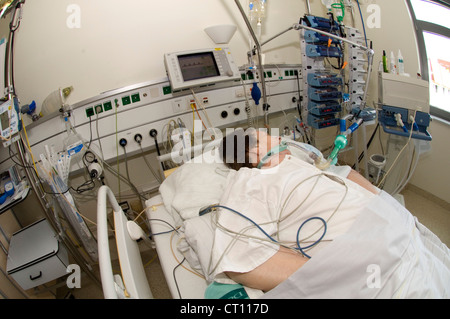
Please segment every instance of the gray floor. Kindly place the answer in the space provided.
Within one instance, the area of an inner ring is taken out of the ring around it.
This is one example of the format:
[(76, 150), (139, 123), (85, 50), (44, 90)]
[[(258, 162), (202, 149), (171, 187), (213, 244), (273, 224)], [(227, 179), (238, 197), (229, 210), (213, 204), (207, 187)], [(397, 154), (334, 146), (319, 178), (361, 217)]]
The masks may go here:
[[(450, 246), (450, 203), (447, 203), (424, 191), (413, 186), (408, 185), (402, 192), (404, 199), (406, 208), (423, 224), (436, 234), (447, 246)], [(154, 298), (159, 299), (165, 299), (172, 298), (168, 288), (158, 259), (154, 250), (147, 250), (142, 255), (144, 265), (153, 260), (145, 269)], [(87, 278), (82, 281), (82, 288), (72, 290), (72, 294), (75, 298), (88, 299), (92, 299), (103, 298), (103, 294), (100, 287), (96, 286)], [(118, 265), (114, 265), (112, 269), (118, 269)]]

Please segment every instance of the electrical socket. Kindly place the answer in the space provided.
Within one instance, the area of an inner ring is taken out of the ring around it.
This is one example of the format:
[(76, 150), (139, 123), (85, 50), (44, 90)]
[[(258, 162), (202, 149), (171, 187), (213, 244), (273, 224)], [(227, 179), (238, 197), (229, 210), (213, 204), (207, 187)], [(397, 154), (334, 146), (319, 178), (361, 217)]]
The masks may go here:
[(179, 113), (184, 112), (188, 110), (191, 110), (190, 106), (185, 99), (186, 98), (177, 98), (172, 101), (172, 108), (174, 113)]
[[(244, 89), (237, 89), (235, 92), (235, 96), (239, 98), (244, 97), (245, 97), (244, 94)], [(246, 91), (245, 91), (247, 96), (250, 97), (251, 95), (251, 91), (248, 87)]]

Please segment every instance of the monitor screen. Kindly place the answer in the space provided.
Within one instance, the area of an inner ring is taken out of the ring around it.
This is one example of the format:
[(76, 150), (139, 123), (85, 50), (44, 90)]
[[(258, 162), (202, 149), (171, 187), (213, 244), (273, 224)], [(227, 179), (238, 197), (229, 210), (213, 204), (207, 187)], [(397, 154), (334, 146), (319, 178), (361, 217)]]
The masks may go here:
[(0, 115), (1, 130), (3, 130), (7, 129), (10, 125), (10, 121), (9, 114), (8, 110), (7, 110), (1, 114)]
[(214, 56), (212, 52), (202, 52), (204, 53), (199, 53), (183, 55), (178, 56), (178, 59), (184, 82), (192, 80), (205, 78), (209, 77), (220, 76), (220, 75)]

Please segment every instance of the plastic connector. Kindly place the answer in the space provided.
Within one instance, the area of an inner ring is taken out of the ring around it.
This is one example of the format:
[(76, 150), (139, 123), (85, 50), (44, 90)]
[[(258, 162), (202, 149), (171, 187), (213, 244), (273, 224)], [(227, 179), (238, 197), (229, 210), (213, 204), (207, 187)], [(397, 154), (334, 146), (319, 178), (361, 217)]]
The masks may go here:
[(125, 138), (121, 138), (119, 141), (119, 145), (123, 147), (125, 147), (127, 144), (127, 140)]
[(147, 237), (145, 233), (141, 227), (137, 225), (134, 221), (127, 221), (127, 229), (129, 234), (131, 238), (132, 239), (136, 241), (140, 239), (144, 239), (144, 241)]
[(138, 133), (136, 135), (135, 133), (134, 140), (139, 144), (141, 144), (142, 140), (142, 135)]
[(149, 133), (150, 136), (154, 138), (156, 138), (157, 134), (157, 130), (155, 129), (151, 129)]

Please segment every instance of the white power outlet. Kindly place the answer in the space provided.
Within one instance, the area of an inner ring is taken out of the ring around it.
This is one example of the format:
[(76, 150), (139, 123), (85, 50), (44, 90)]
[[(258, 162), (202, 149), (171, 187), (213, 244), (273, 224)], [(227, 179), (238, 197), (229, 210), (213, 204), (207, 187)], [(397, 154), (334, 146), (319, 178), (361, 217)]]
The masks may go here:
[(172, 108), (174, 113), (178, 113), (185, 112), (187, 109), (187, 104), (185, 99), (183, 98), (177, 98), (172, 101)]

